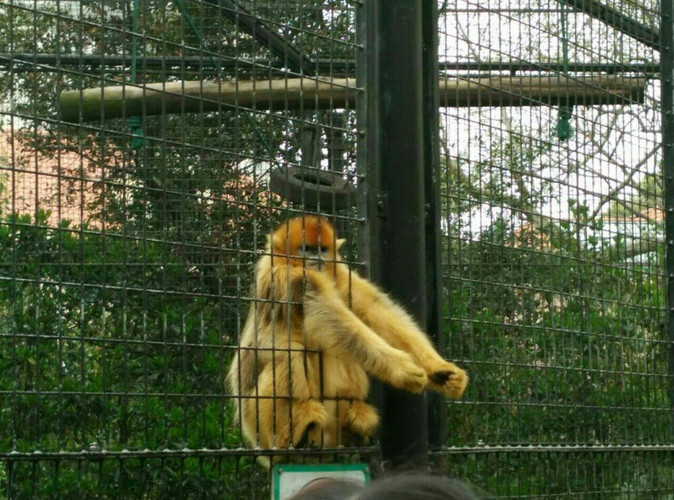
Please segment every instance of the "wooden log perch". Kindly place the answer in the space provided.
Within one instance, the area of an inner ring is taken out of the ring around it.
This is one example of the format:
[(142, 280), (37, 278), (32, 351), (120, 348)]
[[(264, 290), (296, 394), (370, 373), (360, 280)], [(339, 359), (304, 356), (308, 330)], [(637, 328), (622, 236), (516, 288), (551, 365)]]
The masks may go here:
[[(213, 81), (191, 81), (103, 87), (63, 92), (60, 97), (61, 119), (68, 122), (97, 121), (123, 117), (156, 115), (168, 113), (224, 111), (242, 107), (260, 110), (281, 111), (287, 109), (333, 109), (354, 108), (356, 96), (359, 92), (354, 80), (332, 79), (295, 78), (291, 79), (217, 82)], [(646, 79), (606, 75), (568, 78), (563, 76), (525, 77), (510, 76), (474, 79), (441, 79), (439, 83), (440, 105), (444, 107), (488, 106), (533, 106), (547, 104), (581, 105), (632, 104), (643, 103)]]

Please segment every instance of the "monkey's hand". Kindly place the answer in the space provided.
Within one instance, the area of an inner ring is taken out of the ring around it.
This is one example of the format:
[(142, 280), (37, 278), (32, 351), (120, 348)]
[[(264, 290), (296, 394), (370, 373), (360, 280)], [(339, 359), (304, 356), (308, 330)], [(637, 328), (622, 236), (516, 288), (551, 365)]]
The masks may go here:
[(388, 376), (383, 380), (396, 387), (401, 388), (413, 393), (419, 393), (423, 391), (428, 383), (428, 378), (422, 367), (418, 365), (411, 356), (405, 352), (397, 349), (392, 349), (387, 355), (389, 362), (389, 371)]
[(425, 368), (429, 381), (429, 388), (441, 393), (450, 398), (458, 399), (462, 396), (467, 386), (469, 377), (465, 371), (454, 364), (450, 362), (442, 360), (433, 363)]

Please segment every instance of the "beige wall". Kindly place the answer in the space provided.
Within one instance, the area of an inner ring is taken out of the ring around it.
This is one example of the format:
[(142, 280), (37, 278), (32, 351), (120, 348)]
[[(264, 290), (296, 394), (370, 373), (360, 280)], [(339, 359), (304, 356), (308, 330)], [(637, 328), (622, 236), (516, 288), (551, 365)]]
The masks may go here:
[(52, 211), (48, 221), (48, 226), (57, 226), (59, 219), (67, 219), (71, 221), (71, 226), (78, 225), (84, 221), (95, 225), (95, 221), (90, 221), (90, 213), (86, 205), (93, 200), (95, 193), (93, 188), (96, 176), (92, 178), (90, 172), (83, 176), (78, 172), (89, 163), (77, 152), (62, 152), (51, 157), (36, 152), (34, 148), (23, 146), (10, 128), (1, 128), (0, 133), (0, 177), (5, 187), (3, 211), (34, 215), (37, 208)]

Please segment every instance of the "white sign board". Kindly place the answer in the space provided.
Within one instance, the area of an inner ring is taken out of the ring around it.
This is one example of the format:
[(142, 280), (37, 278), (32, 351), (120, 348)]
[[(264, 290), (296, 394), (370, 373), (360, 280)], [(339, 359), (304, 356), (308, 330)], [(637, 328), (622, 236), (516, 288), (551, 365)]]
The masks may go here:
[(312, 482), (323, 479), (342, 480), (350, 481), (358, 484), (367, 485), (370, 479), (370, 470), (366, 464), (317, 464), (307, 465), (293, 464), (284, 465), (280, 464), (275, 466), (272, 472), (272, 500), (286, 500), (290, 498)]

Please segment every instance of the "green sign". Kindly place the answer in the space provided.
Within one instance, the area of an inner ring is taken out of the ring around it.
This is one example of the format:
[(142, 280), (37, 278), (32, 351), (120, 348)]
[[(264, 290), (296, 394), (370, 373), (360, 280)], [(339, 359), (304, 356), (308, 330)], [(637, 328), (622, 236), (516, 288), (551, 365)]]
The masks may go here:
[(365, 464), (313, 464), (309, 465), (289, 464), (279, 464), (274, 467), (272, 473), (272, 500), (286, 500), (314, 483), (323, 480), (340, 480), (353, 482), (358, 484), (367, 485), (370, 480), (370, 468)]

